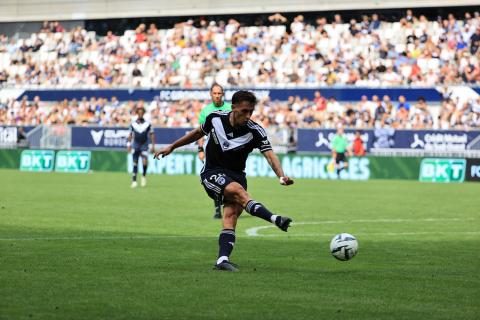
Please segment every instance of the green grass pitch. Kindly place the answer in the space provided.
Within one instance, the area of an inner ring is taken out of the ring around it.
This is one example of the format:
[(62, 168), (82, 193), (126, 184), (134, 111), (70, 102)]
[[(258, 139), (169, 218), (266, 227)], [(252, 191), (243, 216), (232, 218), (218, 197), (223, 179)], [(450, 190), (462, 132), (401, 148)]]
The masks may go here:
[[(275, 179), (249, 179), (249, 190), (252, 196), (276, 213), (290, 215), (296, 222), (287, 234), (261, 220), (244, 213), (239, 220), (236, 246), (231, 259), (242, 267), (240, 273), (225, 273), (212, 271), (217, 252), (217, 239), (221, 223), (212, 219), (213, 207), (195, 176), (150, 176), (147, 188), (129, 189), (129, 175), (116, 173), (70, 174), (39, 174), (0, 170), (0, 319), (365, 319), (479, 319), (480, 297), (480, 184), (431, 184), (412, 181), (375, 181), (363, 182), (299, 180), (291, 187), (281, 187)], [(353, 233), (359, 239), (359, 253), (352, 261), (338, 262), (329, 253), (329, 240), (339, 232)]]

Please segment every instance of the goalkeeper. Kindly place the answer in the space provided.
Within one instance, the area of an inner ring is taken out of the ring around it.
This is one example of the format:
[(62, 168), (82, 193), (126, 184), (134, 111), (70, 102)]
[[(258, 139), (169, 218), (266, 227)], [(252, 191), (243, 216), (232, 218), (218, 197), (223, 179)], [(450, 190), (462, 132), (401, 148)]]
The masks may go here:
[[(222, 86), (214, 82), (210, 89), (210, 95), (212, 102), (204, 107), (201, 111), (199, 115), (199, 125), (204, 125), (206, 118), (211, 112), (216, 111), (231, 111), (231, 104), (223, 101), (224, 95), (224, 90)], [(213, 218), (216, 219), (222, 219), (222, 204), (221, 199), (215, 199), (214, 202), (215, 212)], [(202, 137), (198, 142), (198, 154), (199, 158), (203, 163), (205, 160), (205, 154), (203, 146), (204, 144), (204, 140)]]

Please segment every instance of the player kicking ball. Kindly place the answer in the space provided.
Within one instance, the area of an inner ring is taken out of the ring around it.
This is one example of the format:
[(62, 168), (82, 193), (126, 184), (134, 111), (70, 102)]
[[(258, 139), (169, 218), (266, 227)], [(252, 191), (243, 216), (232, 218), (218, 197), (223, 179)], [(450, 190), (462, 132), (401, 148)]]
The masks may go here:
[(290, 217), (276, 215), (269, 211), (263, 204), (253, 200), (247, 192), (247, 180), (244, 172), (248, 155), (256, 148), (260, 150), (279, 179), (281, 184), (287, 186), (295, 182), (285, 175), (278, 159), (273, 151), (265, 130), (259, 125), (250, 119), (255, 108), (257, 100), (254, 94), (248, 91), (237, 91), (232, 97), (232, 111), (216, 111), (209, 114), (203, 124), (165, 148), (154, 154), (155, 159), (166, 156), (178, 148), (196, 141), (206, 135), (205, 150), (205, 162), (200, 175), (202, 184), (211, 199), (221, 198), (224, 205), (223, 228), (219, 236), (219, 253), (214, 269), (224, 271), (239, 271), (238, 266), (230, 262), (230, 258), (236, 238), (235, 231), (238, 218), (244, 210), (253, 215), (274, 224), (283, 231), (287, 231), (292, 221)]

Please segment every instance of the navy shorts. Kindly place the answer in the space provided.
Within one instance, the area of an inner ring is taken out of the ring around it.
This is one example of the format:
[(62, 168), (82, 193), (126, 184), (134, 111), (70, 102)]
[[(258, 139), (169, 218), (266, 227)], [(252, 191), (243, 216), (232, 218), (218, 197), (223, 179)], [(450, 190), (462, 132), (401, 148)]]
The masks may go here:
[(208, 170), (200, 174), (202, 184), (209, 197), (215, 200), (223, 200), (224, 191), (227, 185), (233, 182), (238, 182), (247, 191), (247, 182), (246, 177), (244, 173), (238, 173), (231, 171), (227, 169), (211, 169), (213, 170)]
[(138, 162), (139, 157), (141, 156), (145, 158), (146, 160), (148, 157), (148, 143), (142, 144), (140, 145), (136, 143), (133, 143), (132, 147), (133, 151), (133, 160), (134, 162)]

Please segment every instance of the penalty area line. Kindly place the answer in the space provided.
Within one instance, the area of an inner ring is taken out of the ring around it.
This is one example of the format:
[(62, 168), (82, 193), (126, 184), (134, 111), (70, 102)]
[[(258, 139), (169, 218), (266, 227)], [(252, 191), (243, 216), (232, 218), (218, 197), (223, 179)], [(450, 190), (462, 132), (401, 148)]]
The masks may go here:
[[(432, 222), (455, 221), (473, 221), (476, 219), (470, 218), (466, 219), (456, 218), (424, 218), (422, 219), (365, 219), (343, 220), (328, 220), (322, 221), (300, 222), (295, 222), (291, 224), (292, 226), (301, 225), (311, 225), (334, 224), (340, 224), (363, 223), (393, 223), (416, 222)], [(250, 228), (245, 231), (247, 235), (252, 237), (259, 236), (270, 236), (270, 235), (262, 235), (258, 232), (265, 229), (276, 228), (276, 225), (268, 225), (266, 226), (262, 226), (254, 227)], [(442, 233), (440, 232), (433, 232), (436, 233)], [(375, 234), (381, 234), (380, 232)], [(413, 233), (407, 233), (410, 234), (415, 234)], [(417, 234), (422, 234), (420, 233), (414, 233)], [(318, 235), (323, 235), (319, 233)], [(274, 236), (278, 235), (271, 235)]]
[[(397, 232), (399, 233), (391, 232), (383, 232), (359, 233), (355, 233), (355, 236), (359, 237), (360, 236), (396, 236), (419, 235), (433, 235), (438, 234), (436, 235), (447, 234), (460, 234), (475, 235), (480, 234), (480, 231), (434, 231), (430, 232)], [(299, 237), (297, 238), (305, 237), (334, 236), (334, 233), (297, 233), (293, 234), (289, 234), (288, 237)], [(267, 238), (272, 238), (285, 236), (282, 234), (276, 234), (262, 235), (260, 234), (252, 237)]]

